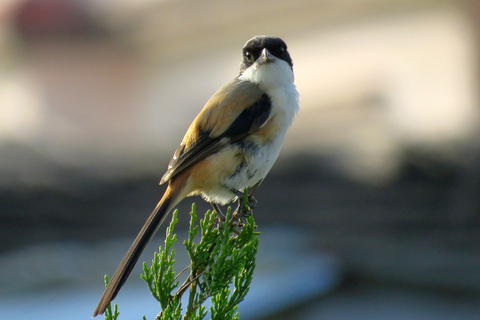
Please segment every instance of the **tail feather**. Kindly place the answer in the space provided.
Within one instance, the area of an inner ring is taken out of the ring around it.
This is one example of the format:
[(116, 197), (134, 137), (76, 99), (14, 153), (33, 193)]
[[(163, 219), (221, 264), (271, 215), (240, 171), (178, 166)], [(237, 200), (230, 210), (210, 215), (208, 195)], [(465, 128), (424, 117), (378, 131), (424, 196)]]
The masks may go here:
[(129, 276), (133, 268), (147, 245), (161, 224), (162, 224), (168, 213), (180, 200), (178, 194), (172, 194), (171, 190), (169, 187), (155, 208), (142, 228), (124, 257), (117, 269), (114, 275), (110, 280), (108, 285), (103, 294), (94, 312), (93, 317), (104, 313), (105, 310), (109, 304), (115, 297)]

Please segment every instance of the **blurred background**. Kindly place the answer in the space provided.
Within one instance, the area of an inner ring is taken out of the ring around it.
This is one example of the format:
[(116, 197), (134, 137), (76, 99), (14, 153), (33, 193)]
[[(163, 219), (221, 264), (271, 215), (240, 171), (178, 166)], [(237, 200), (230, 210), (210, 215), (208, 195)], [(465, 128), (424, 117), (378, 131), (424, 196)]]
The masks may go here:
[[(238, 74), (242, 45), (257, 33), (281, 36), (290, 47), (302, 109), (288, 135), (280, 158), (256, 196), (259, 204), (254, 214), (261, 233), (257, 272), (250, 294), (240, 307), (242, 319), (480, 319), (480, 193), (479, 84), (480, 2), (473, 0), (282, 0), (248, 1), (120, 0), (3, 0), (0, 4), (0, 311), (1, 319), (89, 319), (103, 289), (103, 274), (111, 274), (165, 189), (157, 184), (190, 122), (217, 89)], [(160, 310), (135, 271), (118, 298), (122, 319), (153, 318)], [(191, 202), (197, 202), (199, 213), (210, 208), (199, 198), (188, 198), (181, 203), (179, 232), (188, 224)], [(164, 226), (140, 260), (149, 262), (156, 247), (163, 242)]]

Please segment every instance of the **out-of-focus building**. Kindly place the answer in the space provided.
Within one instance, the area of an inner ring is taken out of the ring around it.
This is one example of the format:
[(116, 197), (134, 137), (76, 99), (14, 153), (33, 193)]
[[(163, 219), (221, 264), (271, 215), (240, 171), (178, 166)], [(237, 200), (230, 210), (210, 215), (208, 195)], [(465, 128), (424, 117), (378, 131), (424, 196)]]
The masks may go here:
[[(332, 158), (340, 170), (351, 176), (368, 181), (382, 181), (394, 178), (409, 154), (427, 154), (431, 157), (451, 161), (464, 159), (464, 150), (476, 145), (478, 121), (477, 58), (477, 28), (468, 2), (434, 1), (286, 1), (244, 2), (240, 5), (234, 2), (130, 1), (111, 2), (95, 1), (12, 1), (5, 6), (2, 23), (2, 43), (6, 53), (0, 63), (4, 71), (0, 96), (2, 100), (0, 142), (10, 148), (16, 143), (30, 147), (46, 161), (53, 161), (67, 167), (91, 170), (109, 175), (121, 175), (158, 170), (157, 155), (168, 158), (191, 119), (217, 87), (236, 75), (240, 58), (239, 49), (253, 34), (268, 33), (282, 36), (289, 44), (295, 64), (296, 81), (301, 95), (301, 112), (286, 142), (286, 152), (308, 152)], [(3, 183), (34, 183), (37, 179), (27, 159), (23, 164), (12, 160), (3, 161)]]

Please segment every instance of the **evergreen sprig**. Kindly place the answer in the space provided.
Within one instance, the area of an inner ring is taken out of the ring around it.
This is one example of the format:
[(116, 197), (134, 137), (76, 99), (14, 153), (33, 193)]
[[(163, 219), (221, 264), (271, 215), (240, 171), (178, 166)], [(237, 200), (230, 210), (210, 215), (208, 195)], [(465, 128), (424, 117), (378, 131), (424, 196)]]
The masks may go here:
[[(187, 241), (183, 241), (191, 261), (190, 265), (178, 274), (173, 270), (175, 251), (173, 246), (177, 239), (174, 233), (174, 228), (178, 221), (176, 211), (174, 212), (171, 223), (167, 229), (165, 243), (154, 256), (150, 268), (144, 263), (142, 277), (145, 281), (151, 293), (160, 304), (162, 311), (157, 315), (156, 320), (200, 320), (205, 318), (210, 310), (211, 320), (220, 320), (239, 319), (238, 305), (245, 297), (249, 290), (255, 267), (255, 257), (258, 245), (258, 234), (255, 230), (255, 223), (251, 215), (241, 221), (236, 217), (231, 215), (230, 207), (225, 218), (220, 220), (215, 212), (208, 211), (198, 225), (195, 205), (193, 203)], [(190, 271), (184, 283), (179, 286), (178, 277), (189, 268)], [(208, 311), (204, 304), (209, 298), (212, 304)], [(182, 297), (185, 293), (186, 297), (186, 307), (182, 306)], [(200, 232), (199, 242), (195, 241)]]
[(143, 266), (143, 274), (140, 275), (143, 280), (147, 283), (149, 289), (153, 296), (161, 305), (162, 309), (166, 309), (170, 303), (171, 297), (170, 293), (178, 286), (178, 281), (176, 281), (176, 274), (173, 270), (175, 250), (172, 248), (178, 237), (173, 233), (175, 225), (178, 223), (177, 212), (176, 210), (172, 216), (172, 220), (166, 232), (165, 244), (164, 247), (159, 246), (159, 251), (154, 253), (154, 257), (152, 261), (152, 265), (149, 269), (144, 261)]
[[(111, 304), (109, 304), (105, 311), (104, 316), (105, 316), (105, 320), (117, 320), (118, 317), (120, 313), (119, 313), (117, 304), (114, 304), (113, 311)], [(107, 287), (109, 282), (109, 279), (107, 275), (104, 276), (104, 281), (105, 287)]]

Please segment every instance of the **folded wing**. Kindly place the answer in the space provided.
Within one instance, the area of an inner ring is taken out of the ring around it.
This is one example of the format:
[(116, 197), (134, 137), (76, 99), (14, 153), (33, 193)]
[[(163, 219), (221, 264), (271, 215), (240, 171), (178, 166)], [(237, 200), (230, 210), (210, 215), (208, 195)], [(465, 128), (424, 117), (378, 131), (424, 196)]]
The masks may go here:
[(192, 123), (170, 162), (167, 171), (161, 179), (160, 184), (164, 183), (191, 166), (211, 155), (230, 143), (238, 141), (262, 127), (268, 120), (271, 113), (272, 103), (267, 94), (256, 85), (250, 82), (236, 79), (223, 87), (215, 93)]

